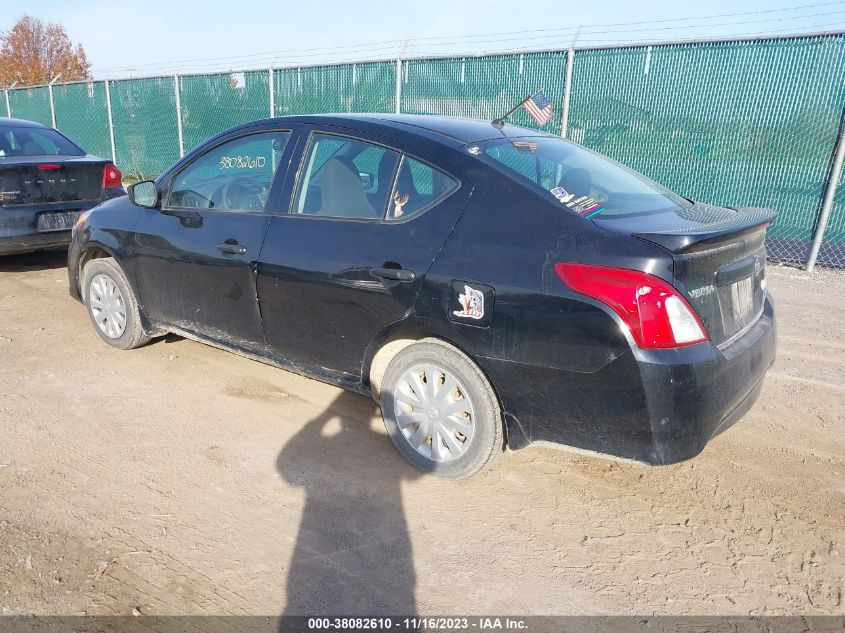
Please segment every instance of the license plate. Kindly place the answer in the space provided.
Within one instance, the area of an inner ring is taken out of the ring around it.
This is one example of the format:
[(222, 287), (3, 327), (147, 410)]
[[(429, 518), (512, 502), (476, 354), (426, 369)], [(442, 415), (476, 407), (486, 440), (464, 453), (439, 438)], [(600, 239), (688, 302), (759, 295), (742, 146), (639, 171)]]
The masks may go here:
[(740, 321), (749, 316), (753, 308), (753, 279), (750, 277), (731, 284), (732, 314), (735, 321)]
[(82, 211), (69, 211), (65, 212), (55, 212), (43, 213), (38, 216), (37, 226), (37, 230), (41, 232), (45, 232), (67, 230), (71, 229), (80, 215)]

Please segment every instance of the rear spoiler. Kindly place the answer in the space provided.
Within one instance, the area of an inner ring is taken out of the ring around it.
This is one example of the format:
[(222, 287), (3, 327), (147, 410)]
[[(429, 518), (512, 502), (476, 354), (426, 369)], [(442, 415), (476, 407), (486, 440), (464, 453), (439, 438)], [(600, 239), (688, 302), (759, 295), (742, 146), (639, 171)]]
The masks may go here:
[(724, 243), (734, 241), (740, 237), (766, 229), (776, 218), (778, 213), (771, 209), (751, 207), (727, 207), (738, 214), (734, 216), (719, 219), (709, 223), (703, 223), (693, 227), (652, 232), (632, 233), (636, 237), (654, 243), (676, 254), (693, 252), (712, 248)]

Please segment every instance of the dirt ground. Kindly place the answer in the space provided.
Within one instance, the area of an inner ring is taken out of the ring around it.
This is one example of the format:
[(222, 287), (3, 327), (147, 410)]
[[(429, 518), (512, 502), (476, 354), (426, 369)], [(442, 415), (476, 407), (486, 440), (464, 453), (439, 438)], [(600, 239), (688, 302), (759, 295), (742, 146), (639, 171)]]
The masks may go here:
[(459, 614), (844, 614), (845, 602), (845, 274), (821, 270), (813, 277), (792, 268), (770, 266), (769, 281), (780, 317), (780, 356), (753, 411), (692, 461), (656, 469), (535, 447), (504, 455), (490, 471), (463, 483), (418, 475), (395, 452), (369, 399), (174, 336), (133, 352), (114, 351), (98, 339), (82, 306), (68, 298), (63, 254), (40, 254), (0, 259), (0, 606), (3, 614), (174, 614), (386, 613)]

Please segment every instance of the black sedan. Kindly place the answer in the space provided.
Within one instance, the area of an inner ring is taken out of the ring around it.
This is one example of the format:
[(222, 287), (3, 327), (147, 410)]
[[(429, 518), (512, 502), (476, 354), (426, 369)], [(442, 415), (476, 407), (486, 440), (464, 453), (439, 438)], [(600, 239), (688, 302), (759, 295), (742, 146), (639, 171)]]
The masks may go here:
[(612, 161), (560, 138), (513, 126), (435, 116), (325, 115), (278, 118), (242, 125), (205, 142), (153, 181), (130, 186), (129, 197), (109, 201), (80, 217), (69, 252), (70, 293), (86, 305), (96, 332), (111, 346), (134, 349), (163, 333), (172, 332), (378, 398), (389, 434), (402, 454), (418, 468), (447, 477), (467, 477), (488, 465), (502, 450), (544, 441), (659, 465), (690, 458), (752, 407), (775, 355), (775, 321), (766, 288), (764, 236), (775, 214), (763, 209), (721, 208), (693, 203)]
[(103, 201), (126, 193), (121, 182), (121, 174), (111, 162), (88, 154), (59, 132), (36, 122), (0, 117), (0, 255), (66, 247), (70, 240), (71, 228), (80, 214)]

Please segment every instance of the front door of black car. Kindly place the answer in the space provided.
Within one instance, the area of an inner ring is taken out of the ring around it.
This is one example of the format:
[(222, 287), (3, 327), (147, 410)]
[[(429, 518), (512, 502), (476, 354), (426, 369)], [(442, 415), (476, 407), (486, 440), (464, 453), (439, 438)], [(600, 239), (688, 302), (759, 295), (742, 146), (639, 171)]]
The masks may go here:
[(468, 182), (394, 148), (359, 138), (314, 130), (307, 141), (291, 202), (291, 213), (273, 218), (259, 263), (258, 289), (265, 329), (265, 338), (272, 353), (296, 364), (343, 375), (353, 381), (360, 377), (361, 362), (367, 346), (381, 330), (409, 315), (426, 272), (465, 205), (471, 189)]
[(255, 267), (271, 216), (265, 209), (278, 166), (285, 156), (290, 131), (263, 131), (242, 135), (226, 140), (191, 160), (164, 184), (161, 210), (147, 210), (136, 231), (136, 269), (141, 303), (152, 319), (172, 327), (216, 339), (237, 347), (259, 349), (263, 347), (263, 336), (255, 280)]

